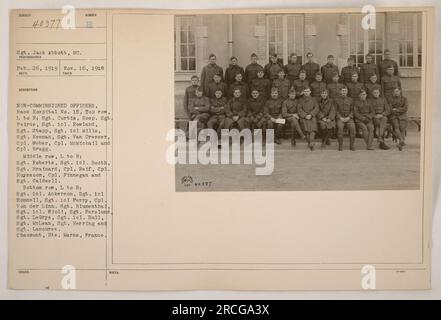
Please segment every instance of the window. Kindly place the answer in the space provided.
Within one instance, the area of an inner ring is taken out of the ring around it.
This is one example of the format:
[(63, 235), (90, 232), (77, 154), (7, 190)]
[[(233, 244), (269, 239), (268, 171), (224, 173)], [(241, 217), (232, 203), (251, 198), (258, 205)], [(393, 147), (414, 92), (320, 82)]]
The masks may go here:
[(400, 13), (399, 17), (400, 23), (399, 52), (399, 63), (400, 67), (422, 67), (422, 15), (419, 13)]
[(277, 54), (279, 58), (282, 57), (283, 63), (287, 63), (289, 54), (296, 53), (298, 56), (297, 62), (302, 63), (304, 52), (304, 22), (303, 15), (267, 15), (267, 50), (268, 56), (273, 53)]
[(364, 63), (366, 54), (370, 53), (374, 55), (375, 62), (377, 63), (381, 62), (383, 56), (385, 37), (385, 14), (376, 14), (376, 29), (363, 30), (361, 23), (362, 19), (362, 14), (349, 14), (349, 53), (355, 60), (357, 65)]
[(174, 35), (175, 37), (175, 71), (180, 72), (192, 72), (196, 70), (195, 45), (195, 39), (194, 16), (175, 16), (175, 31)]

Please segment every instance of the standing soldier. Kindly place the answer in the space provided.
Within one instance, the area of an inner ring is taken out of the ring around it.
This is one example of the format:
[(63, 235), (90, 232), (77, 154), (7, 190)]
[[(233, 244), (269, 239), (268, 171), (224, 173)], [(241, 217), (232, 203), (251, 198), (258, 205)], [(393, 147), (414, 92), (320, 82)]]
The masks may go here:
[(259, 66), (260, 68), (257, 73), (257, 78), (252, 80), (251, 85), (251, 89), (256, 89), (258, 90), (260, 95), (265, 101), (269, 99), (271, 88), (271, 83), (269, 79), (265, 78), (264, 77), (264, 72), (263, 68)]
[(249, 124), (251, 130), (260, 129), (265, 130), (265, 119), (263, 115), (265, 102), (266, 102), (259, 93), (258, 89), (252, 89), (251, 96), (248, 100), (247, 105), (247, 113), (248, 111), (247, 117)]
[(366, 55), (366, 63), (362, 64), (360, 68), (360, 82), (364, 83), (368, 82), (372, 74), (376, 74), (378, 76), (380, 75), (378, 66), (377, 65), (374, 61), (372, 54), (370, 54), (370, 53)]
[(302, 65), (297, 61), (298, 59), (297, 55), (294, 53), (292, 53), (289, 60), (289, 63), (285, 65), (284, 69), (287, 76), (287, 78), (290, 82), (290, 88), (293, 84), (294, 80), (295, 80), (299, 79), (299, 75), (301, 68), (302, 70)]
[(324, 148), (328, 145), (330, 145), (330, 137), (335, 128), (335, 115), (336, 117), (334, 103), (329, 97), (328, 89), (323, 89), (320, 94), (319, 107), (319, 112), (317, 116), (319, 123), (320, 130), (322, 141), (321, 147)]
[(211, 99), (215, 97), (215, 93), (217, 90), (221, 90), (222, 92), (223, 97), (226, 97), (228, 92), (227, 90), (227, 86), (222, 80), (222, 75), (218, 73), (216, 73), (213, 78), (214, 81), (213, 82), (209, 84), (208, 90), (208, 94), (205, 96), (207, 96)]
[(227, 129), (225, 126), (225, 117), (227, 106), (227, 99), (223, 96), (223, 92), (219, 89), (220, 90), (215, 91), (215, 96), (211, 99), (210, 104), (210, 112), (211, 116), (207, 124), (207, 128), (214, 129), (217, 125), (217, 133), (220, 138), (222, 128), (223, 129)]
[(332, 82), (332, 79), (335, 72), (339, 73), (338, 67), (336, 66), (334, 62), (335, 60), (333, 55), (328, 55), (327, 59), (327, 63), (321, 67), (321, 74), (322, 72), (324, 82), (328, 84), (328, 83)]
[(306, 81), (306, 71), (302, 69), (299, 74), (299, 78), (298, 80), (294, 80), (292, 87), (294, 88), (297, 96), (297, 98), (301, 98), (303, 94), (304, 89), (307, 87), (309, 87), (309, 83), (307, 79)]
[(351, 82), (353, 72), (355, 72), (359, 75), (360, 75), (360, 71), (358, 66), (356, 66), (356, 65), (354, 57), (350, 57), (347, 59), (347, 63), (348, 65), (342, 68), (341, 73), (340, 81), (344, 84), (347, 85), (347, 83)]
[(243, 78), (245, 74), (243, 68), (237, 64), (238, 61), (236, 57), (235, 58), (234, 56), (230, 58), (230, 63), (228, 67), (225, 71), (225, 81), (227, 85), (228, 89), (229, 88), (231, 84), (235, 82), (235, 78), (238, 73), (242, 74)]
[(264, 109), (264, 115), (266, 119), (266, 129), (274, 129), (274, 134), (275, 140), (273, 141), (277, 144), (280, 144), (281, 134), (282, 136), (283, 125), (280, 120), (282, 120), (282, 99), (279, 98), (277, 88), (271, 88), (271, 98), (266, 101)]
[(355, 136), (356, 132), (354, 120), (353, 106), (354, 102), (351, 98), (347, 96), (348, 90), (344, 85), (341, 89), (340, 97), (335, 99), (336, 113), (337, 134), (338, 138), (338, 150), (341, 151), (343, 150), (343, 136), (345, 126), (349, 130), (350, 140), (350, 150), (355, 152), (355, 145), (354, 147), (355, 140)]
[(387, 68), (386, 74), (382, 77), (381, 81), (381, 85), (383, 90), (384, 97), (389, 101), (390, 99), (394, 94), (394, 89), (398, 87), (401, 91), (401, 81), (399, 76), (394, 75), (394, 69), (392, 65)]
[(355, 100), (354, 109), (355, 122), (362, 131), (364, 140), (365, 141), (367, 150), (375, 150), (372, 146), (374, 135), (374, 126), (372, 120), (374, 116), (373, 110), (371, 105), (367, 99), (367, 94), (365, 90), (362, 90), (359, 94), (359, 99)]
[(246, 100), (241, 97), (241, 90), (237, 87), (233, 92), (233, 97), (229, 101), (227, 105), (226, 111), (225, 128), (230, 129), (233, 125), (237, 125), (238, 129), (241, 130), (247, 127), (248, 124), (246, 116), (247, 112)]
[(309, 52), (306, 54), (307, 61), (302, 67), (306, 72), (306, 79), (307, 79), (309, 83), (312, 83), (314, 81), (316, 73), (320, 71), (320, 67), (318, 63), (313, 62), (313, 53)]
[(263, 67), (256, 61), (258, 61), (258, 57), (255, 53), (251, 53), (251, 63), (245, 67), (245, 80), (250, 87), (251, 85), (253, 80), (257, 78), (257, 73), (261, 70), (263, 70)]
[(373, 98), (369, 100), (371, 104), (374, 115), (373, 120), (375, 127), (379, 128), (379, 132), (378, 137), (379, 145), (381, 149), (386, 150), (391, 149), (384, 143), (384, 134), (388, 121), (388, 117), (390, 114), (390, 107), (387, 101), (384, 97), (380, 97), (380, 93), (379, 89), (373, 89)]
[(327, 89), (327, 84), (323, 81), (322, 80), (323, 78), (321, 72), (318, 72), (315, 77), (315, 81), (314, 82), (310, 84), (310, 86), (312, 93), (312, 97), (316, 98), (317, 101), (320, 101), (322, 91)]
[(201, 72), (201, 85), (203, 89), (204, 93), (204, 94), (208, 96), (209, 84), (213, 82), (213, 78), (216, 73), (222, 75), (223, 75), (223, 71), (222, 67), (218, 66), (216, 63), (216, 55), (210, 53), (209, 57), (209, 61), (208, 65), (204, 66)]
[(237, 73), (235, 77), (235, 79), (236, 81), (232, 83), (229, 87), (229, 96), (230, 98), (233, 97), (234, 93), (235, 90), (238, 89), (241, 91), (240, 99), (244, 101), (246, 101), (249, 95), (249, 90), (248, 85), (244, 82), (242, 80), (242, 75), (241, 73)]
[(280, 98), (284, 100), (288, 98), (288, 93), (290, 88), (290, 84), (289, 80), (285, 78), (285, 74), (284, 69), (280, 70), (278, 74), (278, 78), (273, 81), (272, 86), (278, 89), (279, 97)]
[(355, 101), (359, 99), (360, 93), (361, 91), (365, 89), (364, 85), (362, 83), (358, 82), (358, 73), (354, 71), (351, 77), (351, 82), (347, 83), (348, 92), (348, 96), (354, 100)]
[(391, 110), (390, 120), (392, 124), (395, 136), (397, 137), (399, 141), (397, 146), (401, 152), (402, 149), (405, 145), (405, 137), (407, 126), (407, 121), (408, 101), (406, 97), (402, 96), (401, 89), (399, 88), (395, 88), (392, 96), (389, 101)]
[(319, 112), (319, 107), (316, 99), (310, 96), (311, 95), (311, 91), (309, 87), (304, 89), (303, 96), (298, 103), (298, 113), (304, 128), (310, 150), (313, 151), (315, 147), (315, 134), (317, 131), (317, 122), (316, 117)]
[(382, 86), (377, 82), (377, 78), (378, 79), (376, 74), (372, 74), (369, 80), (369, 82), (365, 83), (365, 88), (367, 92), (368, 98), (368, 99), (372, 99), (373, 97), (373, 91), (377, 89), (379, 90), (380, 94), (380, 96), (383, 96), (382, 91)]
[(341, 96), (341, 90), (343, 87), (347, 87), (345, 85), (339, 82), (339, 76), (337, 72), (334, 72), (332, 76), (332, 82), (326, 85), (329, 92), (329, 98), (331, 99), (335, 99)]
[(291, 136), (291, 145), (294, 146), (296, 145), (295, 134), (296, 131), (302, 139), (306, 138), (300, 126), (299, 122), (300, 118), (298, 114), (298, 99), (296, 99), (296, 92), (292, 86), (289, 92), (289, 98), (282, 102), (282, 115), (285, 119), (288, 124), (289, 122), (292, 131)]
[(201, 131), (199, 130), (204, 129), (210, 117), (210, 102), (208, 97), (203, 96), (202, 89), (201, 87), (197, 87), (195, 91), (196, 97), (191, 100), (188, 107), (190, 115), (190, 121), (197, 121), (197, 135)]
[(280, 70), (283, 70), (283, 65), (278, 61), (277, 54), (274, 53), (270, 55), (270, 60), (269, 62), (264, 68), (265, 77), (271, 81), (271, 82), (278, 78), (278, 74)]
[(199, 86), (199, 80), (198, 76), (194, 75), (191, 78), (191, 85), (186, 88), (184, 96), (184, 105), (183, 103), (184, 110), (189, 118), (190, 118), (190, 113), (188, 107), (191, 100), (196, 97), (195, 91)]
[(384, 58), (379, 64), (379, 66), (381, 78), (385, 75), (387, 74), (387, 69), (388, 67), (392, 66), (393, 70), (393, 75), (398, 76), (399, 76), (399, 71), (397, 62), (391, 59), (391, 51), (388, 49), (387, 48), (384, 52)]

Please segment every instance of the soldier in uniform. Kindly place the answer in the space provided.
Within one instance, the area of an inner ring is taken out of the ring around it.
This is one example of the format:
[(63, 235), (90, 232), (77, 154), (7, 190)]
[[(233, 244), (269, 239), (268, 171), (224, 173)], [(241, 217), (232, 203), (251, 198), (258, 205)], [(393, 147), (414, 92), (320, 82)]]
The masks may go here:
[(199, 134), (200, 130), (205, 128), (208, 121), (210, 117), (210, 101), (208, 97), (203, 96), (202, 87), (197, 87), (195, 91), (196, 97), (190, 100), (188, 108), (190, 115), (190, 121), (197, 121), (197, 134)]
[(334, 62), (335, 60), (333, 55), (328, 55), (327, 59), (327, 63), (321, 67), (321, 72), (323, 75), (323, 79), (325, 83), (329, 84), (332, 80), (334, 74), (336, 71), (338, 75), (339, 74), (339, 70), (337, 66), (336, 66)]
[(365, 89), (364, 85), (360, 82), (358, 82), (358, 73), (354, 71), (351, 78), (351, 82), (347, 83), (348, 92), (348, 96), (354, 100), (354, 101), (358, 99), (359, 99), (360, 93), (361, 91)]
[(317, 117), (319, 124), (321, 134), (322, 142), (321, 147), (324, 148), (328, 145), (330, 145), (330, 137), (335, 128), (335, 108), (333, 100), (329, 99), (329, 94), (327, 89), (322, 89), (320, 95), (320, 99), (318, 103), (319, 105), (319, 112)]
[(379, 143), (381, 149), (387, 150), (391, 148), (385, 144), (384, 139), (384, 134), (388, 121), (388, 117), (391, 113), (389, 104), (385, 98), (380, 96), (380, 92), (379, 89), (374, 89), (372, 95), (373, 93), (373, 98), (369, 100), (370, 104), (371, 104), (374, 115), (373, 120), (374, 126), (379, 129), (378, 139)]
[(277, 88), (271, 88), (271, 98), (266, 101), (264, 109), (264, 115), (266, 119), (266, 129), (274, 129), (274, 143), (278, 144), (282, 143), (280, 141), (283, 129), (283, 124), (278, 121), (282, 119), (282, 100), (278, 96), (278, 92)]
[(211, 99), (215, 97), (215, 93), (217, 90), (221, 90), (222, 92), (223, 97), (226, 97), (227, 95), (227, 86), (222, 80), (222, 75), (218, 73), (217, 72), (214, 76), (213, 80), (215, 80), (213, 82), (209, 84), (208, 88), (208, 92), (207, 96)]
[(299, 74), (299, 79), (294, 81), (292, 86), (296, 92), (297, 98), (301, 98), (303, 94), (304, 89), (307, 87), (309, 87), (309, 82), (310, 81), (306, 80), (306, 72), (305, 70), (301, 70)]
[(347, 63), (348, 65), (342, 68), (341, 73), (340, 81), (344, 84), (347, 85), (347, 83), (351, 82), (353, 72), (356, 72), (359, 76), (360, 72), (359, 67), (355, 65), (355, 60), (352, 56), (347, 59)]
[(285, 73), (283, 69), (278, 72), (278, 78), (273, 81), (272, 86), (278, 89), (279, 97), (280, 98), (284, 100), (288, 98), (288, 94), (290, 87), (290, 82), (289, 80), (285, 78)]
[(248, 122), (246, 116), (247, 112), (247, 108), (246, 101), (241, 96), (241, 92), (240, 88), (235, 88), (233, 91), (233, 97), (229, 101), (227, 105), (226, 111), (225, 128), (231, 129), (235, 124), (240, 131), (248, 126)]
[(394, 75), (394, 68), (392, 65), (387, 68), (387, 73), (382, 77), (381, 82), (384, 96), (389, 102), (390, 98), (394, 95), (394, 89), (397, 88), (401, 89), (401, 81), (399, 76)]
[(280, 70), (283, 70), (283, 65), (278, 61), (277, 54), (274, 53), (270, 55), (270, 60), (269, 62), (264, 68), (265, 77), (271, 81), (271, 82), (278, 78), (278, 74)]
[(222, 90), (219, 89), (215, 91), (215, 96), (211, 99), (210, 104), (210, 114), (211, 116), (207, 123), (207, 127), (214, 130), (217, 126), (217, 132), (220, 137), (221, 129), (229, 129), (225, 127), (225, 116), (228, 102), (224, 96)]
[(319, 106), (316, 99), (311, 96), (311, 91), (309, 87), (305, 87), (303, 94), (303, 97), (299, 100), (298, 105), (298, 113), (307, 137), (308, 146), (312, 152), (315, 147), (315, 134), (317, 131), (317, 121), (316, 117), (319, 112)]
[(336, 122), (337, 126), (338, 146), (338, 150), (341, 151), (343, 150), (343, 140), (344, 128), (347, 127), (349, 131), (350, 139), (350, 150), (355, 152), (355, 145), (354, 147), (356, 130), (355, 128), (353, 108), (354, 103), (352, 99), (347, 96), (348, 91), (345, 86), (341, 88), (340, 96), (334, 100), (336, 109)]
[(257, 73), (257, 78), (252, 80), (251, 85), (251, 89), (256, 89), (259, 91), (260, 95), (264, 100), (268, 100), (268, 99), (270, 95), (271, 87), (271, 83), (269, 79), (265, 78), (264, 77), (264, 72), (262, 67), (260, 67), (260, 71), (259, 69)]
[(377, 74), (375, 75), (379, 76), (379, 69), (377, 65), (374, 61), (372, 54), (370, 54), (370, 53), (366, 55), (366, 63), (362, 64), (360, 68), (360, 82), (364, 83), (368, 82), (372, 74)]
[(400, 88), (395, 88), (392, 96), (389, 101), (391, 109), (391, 114), (389, 117), (390, 121), (392, 124), (395, 135), (399, 141), (397, 146), (401, 152), (402, 149), (405, 145), (405, 138), (407, 126), (408, 122), (407, 121), (408, 101), (406, 97), (403, 96)]
[(399, 70), (397, 62), (391, 59), (391, 51), (388, 49), (387, 48), (384, 52), (384, 56), (383, 60), (379, 63), (379, 67), (381, 78), (387, 74), (387, 68), (391, 66), (392, 66), (393, 70), (393, 75), (398, 76), (399, 76)]
[(287, 76), (287, 78), (290, 82), (290, 88), (293, 84), (294, 80), (300, 79), (299, 78), (299, 74), (301, 69), (302, 69), (302, 65), (297, 61), (298, 57), (295, 53), (291, 53), (290, 59), (289, 63), (285, 65), (284, 69)]
[(183, 108), (184, 106), (184, 110), (189, 118), (190, 118), (190, 113), (188, 107), (191, 100), (196, 97), (195, 91), (199, 86), (199, 80), (198, 76), (194, 75), (191, 78), (191, 85), (186, 88), (185, 90)]
[(282, 104), (282, 115), (284, 119), (285, 117), (286, 122), (290, 124), (291, 129), (292, 133), (291, 140), (291, 145), (294, 146), (296, 145), (295, 132), (297, 132), (302, 139), (306, 138), (300, 126), (299, 122), (300, 118), (298, 114), (298, 99), (296, 99), (296, 92), (292, 86), (289, 92), (289, 96)]
[(306, 81), (307, 79), (309, 83), (312, 83), (314, 81), (316, 73), (320, 71), (320, 67), (319, 64), (315, 63), (313, 60), (313, 53), (309, 52), (306, 54), (307, 61), (302, 67), (306, 72)]
[(368, 99), (372, 99), (373, 97), (373, 91), (377, 89), (380, 91), (380, 96), (384, 95), (382, 93), (382, 87), (377, 81), (378, 78), (376, 74), (372, 74), (369, 80), (369, 82), (365, 83), (365, 88), (367, 92), (368, 98)]
[(241, 73), (243, 78), (245, 74), (243, 68), (237, 64), (238, 61), (236, 57), (235, 58), (234, 56), (230, 58), (230, 63), (228, 67), (225, 71), (225, 81), (228, 87), (233, 83), (236, 81), (236, 74)]
[(318, 72), (315, 77), (315, 81), (314, 82), (310, 84), (310, 86), (312, 93), (311, 92), (312, 97), (316, 98), (317, 102), (321, 100), (321, 95), (322, 91), (327, 89), (327, 84), (323, 81), (322, 80), (323, 78), (321, 72)]
[(266, 100), (260, 96), (258, 89), (252, 89), (251, 96), (248, 100), (247, 105), (247, 113), (248, 111), (247, 117), (249, 124), (251, 130), (259, 129), (266, 130), (265, 124), (266, 126), (264, 115), (263, 117), (264, 107)]
[(361, 90), (359, 94), (359, 99), (355, 100), (354, 108), (354, 112), (355, 122), (362, 131), (364, 140), (365, 141), (367, 150), (375, 150), (372, 146), (374, 135), (374, 126), (372, 120), (374, 116), (373, 110), (371, 105), (367, 99), (367, 94), (365, 90)]
[(346, 86), (345, 85), (339, 82), (339, 74), (336, 72), (334, 72), (332, 76), (332, 82), (326, 85), (329, 92), (329, 98), (331, 99), (335, 99), (341, 96), (341, 89)]
[(213, 82), (213, 78), (215, 74), (218, 74), (223, 75), (223, 71), (222, 67), (218, 66), (216, 63), (216, 55), (210, 53), (209, 57), (209, 61), (208, 65), (204, 66), (201, 72), (201, 81), (200, 85), (202, 86), (203, 91), (206, 96), (208, 96), (209, 84)]
[(246, 66), (245, 71), (245, 81), (247, 82), (248, 86), (252, 86), (252, 81), (257, 78), (257, 73), (261, 70), (263, 70), (263, 67), (256, 61), (258, 61), (258, 57), (255, 53), (251, 53), (251, 63)]
[(242, 80), (242, 75), (241, 73), (237, 73), (235, 77), (235, 79), (236, 81), (232, 83), (229, 87), (229, 96), (230, 98), (233, 97), (234, 92), (237, 88), (238, 89), (241, 91), (240, 99), (241, 99), (246, 102), (247, 98), (249, 95), (249, 90), (248, 85), (244, 82)]

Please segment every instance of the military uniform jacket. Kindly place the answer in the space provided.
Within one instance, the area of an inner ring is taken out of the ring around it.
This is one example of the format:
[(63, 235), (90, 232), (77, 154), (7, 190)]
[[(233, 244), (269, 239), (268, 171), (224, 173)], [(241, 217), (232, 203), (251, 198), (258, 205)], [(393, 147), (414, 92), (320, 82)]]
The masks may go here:
[(236, 75), (240, 73), (243, 77), (243, 81), (245, 81), (245, 73), (243, 68), (237, 65), (234, 65), (230, 64), (228, 68), (225, 71), (225, 81), (227, 85), (228, 86), (229, 86), (236, 81), (235, 78)]
[(227, 105), (228, 103), (226, 98), (224, 97), (220, 97), (222, 98), (212, 98), (210, 102), (211, 102), (210, 110), (210, 114), (213, 115), (225, 115), (227, 110)]
[(247, 65), (245, 69), (245, 76), (244, 80), (246, 81), (248, 85), (252, 85), (251, 84), (253, 80), (258, 78), (257, 73), (261, 70), (263, 70), (263, 68), (260, 64), (256, 63), (252, 63), (248, 65)]
[(379, 69), (376, 63), (365, 63), (360, 66), (360, 82), (364, 83), (368, 82), (372, 74), (376, 74), (378, 78), (379, 80), (381, 76), (379, 73)]
[(381, 114), (384, 116), (389, 116), (391, 111), (390, 112), (390, 107), (387, 101), (384, 97), (381, 97), (377, 98), (373, 98), (369, 100), (370, 103), (372, 107), (372, 109), (375, 115), (377, 114)]
[(188, 108), (190, 101), (196, 97), (195, 91), (198, 86), (196, 85), (197, 86), (190, 85), (192, 86), (187, 87), (185, 91), (184, 98), (184, 108), (185, 112), (189, 115), (189, 111)]
[(260, 96), (256, 99), (252, 98), (248, 99), (247, 104), (247, 110), (253, 114), (257, 114), (265, 112), (264, 111), (265, 99), (262, 97)]
[(354, 82), (350, 81), (352, 82), (347, 83), (348, 92), (348, 96), (355, 100), (359, 99), (360, 92), (365, 89), (365, 87), (362, 83), (358, 82)]
[[(400, 95), (401, 96), (395, 97), (397, 96), (392, 96), (389, 100), (389, 102), (391, 110), (391, 118), (397, 118), (401, 120), (403, 120), (407, 119), (408, 103), (408, 102), (407, 98)], [(394, 112), (393, 110), (394, 108), (398, 109)]]
[(265, 77), (271, 80), (274, 80), (278, 78), (278, 74), (280, 70), (283, 70), (283, 66), (282, 65), (278, 63), (273, 63), (271, 62), (266, 65), (265, 65), (264, 69)]
[(279, 97), (285, 99), (288, 97), (288, 94), (290, 86), (290, 81), (287, 79), (275, 79), (273, 82), (273, 87), (277, 88), (279, 93)]
[(365, 83), (365, 87), (367, 92), (368, 98), (373, 98), (373, 96), (372, 92), (376, 89), (378, 89), (380, 92), (380, 96), (384, 95), (383, 94), (382, 86), (380, 84), (376, 83), (368, 82), (369, 83)]
[(341, 83), (332, 82), (327, 85), (327, 89), (329, 90), (329, 98), (334, 99), (340, 96), (340, 90), (345, 86)]
[(384, 75), (386, 76), (382, 77), (381, 82), (382, 88), (385, 96), (391, 95), (393, 94), (393, 90), (397, 87), (401, 89), (401, 81), (399, 77), (394, 75), (390, 76), (388, 75)]
[[(195, 115), (202, 113), (208, 113), (210, 110), (210, 101), (208, 97), (203, 96), (201, 97), (196, 97), (190, 101), (189, 107), (189, 111), (192, 116)], [(194, 108), (198, 107), (199, 109), (197, 110)]]
[(302, 94), (305, 88), (309, 86), (309, 84), (308, 80), (304, 80), (296, 79), (298, 80), (294, 80), (292, 87), (294, 87), (297, 96), (303, 95)]
[(371, 103), (367, 100), (363, 100), (357, 99), (354, 104), (354, 114), (356, 122), (366, 122), (370, 120), (374, 117), (374, 114)]
[(221, 90), (224, 97), (226, 97), (228, 92), (227, 91), (227, 85), (223, 82), (215, 83), (217, 82), (213, 82), (209, 84), (208, 94), (206, 95), (210, 98), (214, 98), (215, 97), (215, 93), (217, 90)]
[(343, 97), (341, 96), (337, 98), (334, 101), (336, 108), (336, 112), (337, 118), (343, 118), (348, 117), (353, 118), (353, 107), (354, 103), (352, 98), (348, 97)]
[(271, 87), (271, 83), (269, 79), (263, 78), (257, 78), (253, 80), (251, 86), (251, 90), (256, 89), (259, 91), (260, 95), (266, 98), (268, 98), (270, 94)]
[(339, 73), (338, 67), (334, 64), (327, 63), (321, 67), (321, 72), (323, 75), (323, 81), (327, 83), (333, 82), (332, 81), (334, 71), (335, 72)]
[(277, 99), (270, 98), (272, 99), (267, 100), (265, 104), (264, 111), (265, 114), (273, 117), (276, 118), (280, 117), (282, 113), (282, 99), (279, 98)]
[(343, 67), (341, 71), (340, 81), (345, 84), (346, 84), (352, 81), (352, 75), (355, 70), (360, 77), (360, 72), (359, 67), (355, 66), (351, 66), (353, 67), (347, 66)]
[(303, 96), (298, 103), (298, 113), (300, 117), (300, 118), (304, 118), (308, 115), (310, 114), (314, 117), (318, 114), (319, 110), (319, 106), (318, 105), (317, 100), (310, 96), (309, 97)]
[(335, 114), (336, 116), (335, 110), (334, 101), (328, 98), (326, 99), (320, 99), (319, 104), (319, 111), (316, 117), (320, 120), (324, 118), (328, 118), (332, 120), (333, 121), (335, 121)]
[(310, 87), (312, 92), (311, 95), (314, 97), (319, 98), (322, 96), (320, 95), (322, 90), (327, 89), (327, 84), (324, 82), (323, 81), (319, 82), (315, 81), (316, 82), (311, 83)]
[(287, 63), (284, 68), (286, 73), (287, 77), (291, 83), (295, 80), (299, 79), (299, 75), (301, 68), (302, 70), (302, 65), (298, 63)]
[(282, 104), (282, 115), (284, 118), (288, 118), (292, 116), (293, 114), (297, 114), (298, 112), (298, 101), (300, 100), (294, 99), (286, 99)]
[(316, 81), (315, 80), (316, 73), (320, 71), (320, 65), (314, 62), (306, 62), (302, 67), (306, 72), (306, 79), (310, 82)]
[(391, 59), (383, 59), (379, 64), (380, 74), (381, 72), (381, 78), (387, 75), (387, 71), (388, 67), (392, 66), (394, 70), (394, 71), (393, 75), (398, 76), (399, 76), (398, 63)]
[(223, 71), (222, 67), (221, 67), (216, 64), (212, 65), (213, 64), (209, 64), (205, 66), (204, 66), (201, 72), (201, 85), (203, 89), (204, 94), (208, 95), (208, 88), (210, 83), (214, 82), (213, 77), (217, 72), (221, 77), (223, 80)]
[(237, 82), (232, 83), (229, 88), (229, 92), (228, 96), (233, 98), (233, 94), (234, 90), (238, 89), (241, 91), (241, 95), (240, 99), (243, 100), (247, 100), (249, 93), (248, 85), (244, 82), (239, 82), (235, 81)]
[(230, 117), (238, 115), (238, 116), (243, 117), (246, 115), (247, 109), (246, 103), (242, 99), (232, 98), (227, 105), (226, 116)]

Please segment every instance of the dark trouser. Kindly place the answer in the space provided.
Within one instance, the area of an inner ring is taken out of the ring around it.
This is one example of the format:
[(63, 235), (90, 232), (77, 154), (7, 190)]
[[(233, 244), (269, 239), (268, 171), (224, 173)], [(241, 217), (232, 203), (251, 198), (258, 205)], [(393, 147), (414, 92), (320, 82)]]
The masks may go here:
[(197, 134), (199, 135), (200, 130), (206, 128), (207, 123), (210, 117), (211, 116), (207, 113), (199, 113), (201, 114), (196, 114), (192, 115), (192, 121), (197, 121)]
[(231, 129), (231, 128), (235, 123), (240, 131), (248, 126), (248, 122), (246, 117), (240, 117), (235, 121), (231, 118), (225, 118), (225, 120), (224, 127), (227, 129)]
[(266, 128), (269, 129), (274, 129), (274, 133), (275, 139), (280, 139), (282, 135), (283, 125), (283, 124), (278, 123), (274, 123), (271, 119), (267, 119), (266, 124)]
[(221, 130), (225, 128), (225, 116), (223, 115), (214, 115), (208, 120), (207, 125), (208, 128), (213, 129), (217, 126), (217, 131), (219, 135), (221, 131)]
[(337, 122), (337, 132), (339, 147), (341, 148), (343, 141), (344, 127), (348, 128), (349, 132), (350, 140), (350, 145), (351, 149), (354, 146), (355, 138), (356, 131), (355, 126), (353, 119), (348, 120), (347, 122), (343, 122), (342, 120), (338, 119)]
[(404, 142), (405, 138), (405, 134), (407, 127), (407, 119), (392, 118), (391, 121), (395, 136), (401, 141), (399, 142)]
[(388, 117), (382, 116), (384, 117), (378, 118), (374, 117), (373, 120), (375, 127), (379, 129), (379, 133), (378, 137), (380, 142), (384, 142), (384, 133), (387, 126), (388, 119), (386, 118)]
[(363, 137), (367, 147), (371, 147), (373, 142), (374, 130), (374, 126), (371, 120), (367, 122), (357, 122), (357, 124), (362, 131)]
[(256, 114), (249, 113), (251, 114), (248, 114), (249, 125), (251, 130), (258, 129), (264, 129), (266, 122), (265, 124), (265, 119), (262, 113), (254, 113)]
[(292, 133), (291, 137), (293, 141), (295, 138), (295, 130), (301, 136), (299, 137), (304, 137), (304, 134), (300, 126), (299, 120), (296, 117), (292, 116), (291, 117), (286, 119), (287, 123), (289, 123), (291, 127)]
[(331, 135), (333, 131), (333, 128), (330, 128), (327, 123), (321, 120), (319, 122), (320, 131), (322, 142), (322, 144), (328, 143), (327, 144), (331, 143), (329, 141)]

